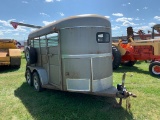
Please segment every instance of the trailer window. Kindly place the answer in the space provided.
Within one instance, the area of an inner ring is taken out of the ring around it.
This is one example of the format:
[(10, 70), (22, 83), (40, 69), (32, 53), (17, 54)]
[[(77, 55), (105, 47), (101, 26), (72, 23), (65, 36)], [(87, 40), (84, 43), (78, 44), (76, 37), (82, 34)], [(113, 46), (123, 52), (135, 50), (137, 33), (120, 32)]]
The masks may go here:
[(54, 33), (46, 35), (36, 38), (33, 38), (35, 39), (28, 41), (30, 42), (29, 45), (31, 45), (31, 46), (36, 48), (43, 47), (47, 47), (48, 46), (49, 47), (54, 46), (58, 46), (58, 33)]
[(96, 35), (97, 44), (98, 43), (109, 43), (110, 41), (110, 34), (106, 32), (98, 32)]
[(30, 45), (35, 48), (43, 47), (47, 47), (46, 46), (45, 36), (40, 36), (42, 37), (34, 38), (35, 39), (31, 40), (31, 44)]
[(32, 47), (37, 48), (39, 47), (39, 38), (35, 38), (29, 41), (29, 45)]
[(58, 46), (58, 33), (51, 33), (53, 34), (49, 34), (47, 35), (48, 43), (48, 47), (53, 46)]
[(34, 44), (34, 48), (39, 48), (39, 41), (38, 40), (34, 40), (33, 42)]
[(33, 47), (33, 40), (30, 40), (29, 43), (30, 46)]
[(40, 39), (40, 47), (46, 47), (46, 37), (45, 36), (41, 36)]

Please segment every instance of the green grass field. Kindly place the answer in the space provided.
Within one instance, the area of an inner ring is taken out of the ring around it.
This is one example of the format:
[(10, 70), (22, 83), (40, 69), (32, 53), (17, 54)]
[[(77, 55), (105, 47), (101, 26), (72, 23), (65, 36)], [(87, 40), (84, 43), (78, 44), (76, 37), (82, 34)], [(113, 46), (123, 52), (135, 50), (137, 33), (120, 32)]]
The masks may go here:
[(126, 81), (125, 85), (128, 89), (130, 91), (134, 93), (139, 97), (135, 98), (130, 98), (131, 104), (131, 109), (126, 111), (125, 103), (125, 99), (121, 108), (114, 108), (113, 105), (120, 99), (118, 99), (80, 94), (50, 90), (46, 90), (39, 93), (35, 91), (32, 87), (28, 86), (25, 80), (24, 74), (25, 68), (25, 60), (26, 59), (22, 58), (22, 67), (18, 70), (12, 69), (8, 69), (4, 68), (0, 70), (0, 120), (134, 120), (160, 120), (160, 79), (157, 77), (150, 76), (148, 69), (149, 63), (142, 62), (138, 62), (134, 67), (121, 67), (117, 70), (113, 72), (114, 86), (119, 83), (121, 83), (123, 72), (127, 72)]

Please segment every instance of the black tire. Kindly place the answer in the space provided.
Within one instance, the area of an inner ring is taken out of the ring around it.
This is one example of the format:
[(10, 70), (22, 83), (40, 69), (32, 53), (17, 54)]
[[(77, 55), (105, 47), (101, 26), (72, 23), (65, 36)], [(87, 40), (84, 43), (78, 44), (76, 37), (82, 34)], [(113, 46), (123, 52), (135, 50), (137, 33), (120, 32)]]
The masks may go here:
[(10, 64), (11, 62), (10, 66), (16, 69), (19, 69), (21, 65), (21, 57), (15, 57), (17, 58), (11, 57), (10, 60)]
[(25, 57), (28, 64), (35, 64), (37, 61), (37, 53), (35, 48), (31, 47), (29, 48), (28, 46), (25, 51)]
[(138, 61), (126, 61), (120, 64), (124, 66), (129, 66), (130, 67), (134, 66), (134, 64)]
[(151, 75), (153, 75), (160, 76), (160, 62), (152, 62), (149, 66), (149, 71)]
[(112, 47), (112, 55), (113, 61), (112, 62), (112, 66), (114, 70), (118, 68), (119, 68), (121, 61), (121, 54), (117, 47), (113, 46)]
[(36, 91), (40, 92), (44, 89), (40, 86), (42, 86), (40, 80), (39, 76), (37, 72), (34, 72), (33, 75), (32, 80), (33, 78), (33, 85)]
[(29, 84), (27, 85), (33, 86), (32, 74), (30, 70), (28, 69), (26, 69), (25, 78), (26, 76), (26, 82)]
[(20, 67), (20, 65), (19, 65), (12, 66), (16, 69), (19, 69)]

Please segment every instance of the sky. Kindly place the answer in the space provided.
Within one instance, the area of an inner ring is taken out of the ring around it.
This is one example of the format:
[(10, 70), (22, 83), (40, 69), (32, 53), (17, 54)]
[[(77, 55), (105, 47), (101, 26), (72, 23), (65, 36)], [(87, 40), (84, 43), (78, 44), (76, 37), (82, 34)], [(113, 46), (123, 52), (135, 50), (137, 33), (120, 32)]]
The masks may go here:
[(86, 14), (98, 14), (106, 17), (111, 21), (112, 29), (112, 36), (124, 36), (128, 33), (126, 32), (127, 28), (131, 26), (135, 32), (141, 29), (145, 31), (151, 30), (151, 27), (155, 24), (160, 24), (160, 0), (1, 0), (0, 7), (0, 39), (14, 39), (19, 41), (23, 41), (28, 39), (28, 34), (34, 30), (36, 30), (32, 28), (28, 28), (23, 26), (18, 26), (17, 30), (15, 29), (10, 25), (10, 21), (22, 22), (23, 23), (36, 25), (40, 26), (44, 26), (48, 24), (59, 20), (65, 18), (72, 16)]

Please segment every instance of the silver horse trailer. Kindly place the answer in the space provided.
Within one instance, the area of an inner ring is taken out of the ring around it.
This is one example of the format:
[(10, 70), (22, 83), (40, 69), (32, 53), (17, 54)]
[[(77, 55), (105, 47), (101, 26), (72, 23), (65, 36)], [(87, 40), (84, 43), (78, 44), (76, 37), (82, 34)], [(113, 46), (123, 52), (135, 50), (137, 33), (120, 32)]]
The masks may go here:
[(25, 73), (27, 83), (32, 86), (32, 84), (37, 91), (42, 91), (43, 88), (55, 89), (64, 91), (77, 92), (104, 96), (119, 97), (127, 97), (131, 95), (129, 92), (126, 92), (122, 85), (118, 85), (118, 89), (113, 86), (112, 68), (112, 64), (111, 25), (110, 21), (105, 17), (98, 15), (81, 15), (77, 16), (71, 17), (63, 19), (43, 27), (29, 34), (28, 39), (28, 46), (26, 49), (26, 58), (27, 62), (26, 69), (26, 75)]

